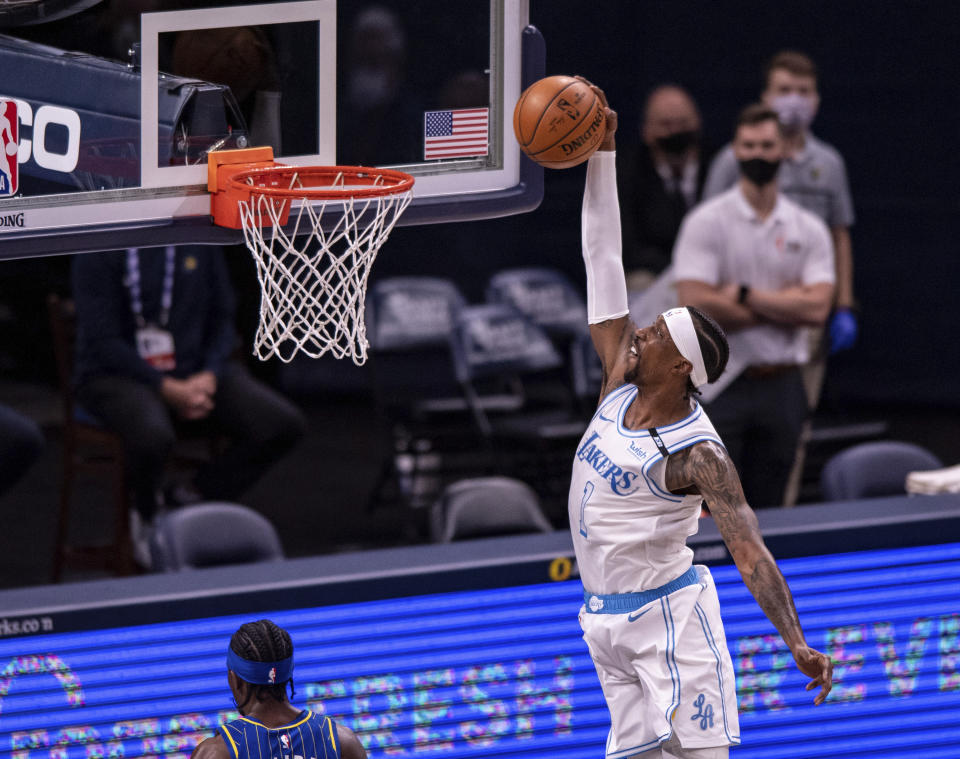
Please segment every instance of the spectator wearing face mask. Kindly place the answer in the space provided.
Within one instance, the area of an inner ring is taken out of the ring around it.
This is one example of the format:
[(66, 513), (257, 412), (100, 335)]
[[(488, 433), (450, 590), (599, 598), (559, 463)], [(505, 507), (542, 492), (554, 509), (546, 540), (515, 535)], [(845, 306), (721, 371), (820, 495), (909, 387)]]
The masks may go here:
[[(770, 60), (765, 69), (762, 101), (777, 112), (783, 127), (785, 151), (777, 182), (782, 193), (822, 219), (828, 226), (834, 246), (836, 266), (836, 298), (827, 331), (828, 343), (817, 345), (814, 354), (822, 358), (812, 362), (805, 381), (812, 408), (817, 404), (825, 366), (822, 356), (828, 351), (834, 353), (851, 348), (857, 339), (858, 328), (853, 287), (853, 266), (850, 228), (855, 220), (844, 161), (837, 149), (812, 135), (810, 128), (820, 105), (817, 67), (807, 55), (794, 51), (781, 51)], [(704, 191), (704, 198), (713, 197), (737, 183), (739, 171), (732, 147), (728, 146), (718, 154), (711, 165)]]
[(684, 215), (700, 200), (712, 152), (703, 145), (700, 115), (692, 96), (680, 86), (665, 83), (652, 90), (645, 103), (640, 134), (641, 140), (638, 149), (622, 151), (618, 157), (619, 192), (623, 230), (623, 254), (629, 290), (641, 290), (670, 265), (673, 246)]
[(699, 308), (717, 321), (727, 333), (731, 358), (721, 379), (702, 389), (709, 415), (740, 473), (747, 501), (755, 506), (781, 506), (808, 409), (802, 373), (811, 355), (805, 328), (822, 326), (833, 302), (835, 273), (830, 234), (822, 220), (778, 191), (777, 175), (783, 159), (786, 138), (777, 113), (762, 102), (745, 108), (738, 120), (732, 144), (739, 178), (733, 187), (702, 203), (685, 218), (675, 247), (673, 267), (679, 304)]
[[(850, 229), (855, 218), (843, 158), (835, 148), (814, 136), (809, 129), (819, 109), (818, 73), (814, 62), (805, 54), (794, 51), (781, 51), (772, 58), (764, 69), (763, 101), (777, 112), (783, 128), (785, 151), (778, 179), (782, 193), (818, 216), (827, 224), (834, 248), (836, 284), (832, 313), (824, 328), (809, 330), (810, 358), (802, 373), (810, 412), (814, 411), (818, 404), (825, 377), (827, 355), (849, 349), (855, 344), (859, 330), (853, 287), (853, 262)], [(738, 169), (732, 148), (719, 153), (711, 166), (703, 196), (709, 199), (737, 182)], [(800, 442), (784, 498), (784, 504), (792, 505), (798, 497), (805, 459), (805, 443)], [(812, 425), (808, 418), (800, 441), (808, 440)]]

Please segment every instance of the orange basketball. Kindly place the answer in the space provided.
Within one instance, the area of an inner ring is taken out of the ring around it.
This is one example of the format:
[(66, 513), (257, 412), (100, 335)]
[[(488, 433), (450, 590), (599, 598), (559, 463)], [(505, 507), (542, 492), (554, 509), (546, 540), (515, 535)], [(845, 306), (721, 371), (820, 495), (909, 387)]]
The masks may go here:
[(513, 121), (515, 135), (524, 153), (537, 163), (547, 168), (560, 169), (572, 167), (586, 161), (598, 148), (605, 134), (605, 117), (601, 101), (588, 85), (570, 76), (557, 75), (540, 79), (525, 90), (515, 106)]

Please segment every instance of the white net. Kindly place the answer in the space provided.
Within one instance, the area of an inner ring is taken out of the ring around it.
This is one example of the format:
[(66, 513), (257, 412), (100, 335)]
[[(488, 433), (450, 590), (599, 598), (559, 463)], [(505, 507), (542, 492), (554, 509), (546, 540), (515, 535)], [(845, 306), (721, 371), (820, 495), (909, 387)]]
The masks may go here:
[[(274, 356), (288, 363), (298, 352), (316, 358), (328, 353), (338, 359), (349, 356), (358, 366), (366, 362), (368, 345), (364, 321), (364, 306), (369, 272), (379, 250), (412, 198), (411, 190), (369, 198), (350, 198), (350, 188), (344, 188), (344, 199), (308, 201), (280, 201), (252, 191), (249, 201), (240, 201), (239, 205), (246, 243), (255, 258), (261, 290), (260, 320), (254, 343), (254, 352), (262, 361)], [(290, 222), (283, 228), (280, 221), (286, 209), (290, 209)], [(270, 219), (270, 226), (263, 226), (261, 220)]]

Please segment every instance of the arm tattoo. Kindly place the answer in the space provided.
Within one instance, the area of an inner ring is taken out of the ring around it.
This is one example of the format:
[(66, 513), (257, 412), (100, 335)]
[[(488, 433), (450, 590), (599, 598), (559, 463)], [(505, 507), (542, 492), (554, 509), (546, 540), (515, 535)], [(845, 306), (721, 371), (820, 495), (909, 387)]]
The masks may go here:
[(803, 643), (803, 635), (789, 588), (763, 541), (755, 514), (746, 502), (736, 469), (723, 447), (713, 442), (703, 442), (668, 457), (666, 483), (669, 490), (674, 491), (694, 486), (707, 503), (719, 530), (747, 586), (764, 612), (778, 630), (790, 648)]
[(744, 580), (760, 607), (788, 643), (793, 639), (804, 640), (793, 599), (786, 582), (769, 553), (754, 563), (752, 571), (744, 575)]

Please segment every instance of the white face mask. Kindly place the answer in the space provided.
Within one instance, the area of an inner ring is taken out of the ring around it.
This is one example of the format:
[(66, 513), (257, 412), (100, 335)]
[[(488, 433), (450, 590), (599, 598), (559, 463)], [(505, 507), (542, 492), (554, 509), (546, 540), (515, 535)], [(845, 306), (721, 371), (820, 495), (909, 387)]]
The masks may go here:
[(816, 105), (815, 107), (814, 98), (796, 93), (775, 96), (771, 103), (772, 108), (776, 111), (783, 126), (793, 130), (808, 128), (814, 119)]

